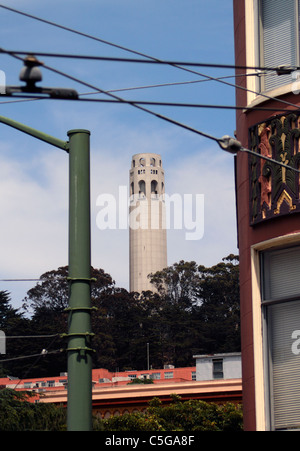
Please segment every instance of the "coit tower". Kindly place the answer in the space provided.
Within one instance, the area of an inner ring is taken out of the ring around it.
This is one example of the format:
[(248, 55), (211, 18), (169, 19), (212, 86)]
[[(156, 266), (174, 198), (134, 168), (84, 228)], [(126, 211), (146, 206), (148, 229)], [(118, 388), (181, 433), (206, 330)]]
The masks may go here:
[(164, 172), (160, 155), (152, 153), (142, 153), (133, 155), (131, 164), (130, 175), (130, 190), (129, 223), (130, 261), (130, 291), (140, 292), (148, 290), (154, 290), (147, 275), (167, 267), (167, 245), (165, 221), (165, 183)]

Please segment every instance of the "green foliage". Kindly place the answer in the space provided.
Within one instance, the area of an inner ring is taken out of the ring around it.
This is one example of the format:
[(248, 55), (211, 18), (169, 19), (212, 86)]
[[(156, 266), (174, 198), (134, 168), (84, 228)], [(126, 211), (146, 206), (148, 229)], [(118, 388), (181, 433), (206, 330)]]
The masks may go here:
[(33, 403), (29, 401), (31, 395), (26, 392), (19, 392), (9, 389), (0, 390), (0, 431), (59, 431), (66, 430), (66, 414), (65, 409), (56, 406), (52, 404), (40, 403)]
[(146, 384), (154, 384), (154, 383), (152, 379), (145, 379), (135, 378), (126, 385)]
[[(151, 280), (158, 293), (148, 291), (141, 294), (131, 293), (124, 289), (116, 287), (110, 275), (99, 269), (92, 268), (92, 277), (97, 280), (91, 284), (92, 305), (96, 308), (92, 313), (92, 330), (95, 335), (91, 344), (96, 351), (93, 356), (93, 368), (106, 368), (111, 371), (129, 369), (144, 370), (147, 366), (147, 342), (150, 346), (150, 363), (153, 368), (162, 368), (167, 364), (182, 367), (195, 365), (194, 355), (223, 352), (240, 352), (239, 295), (239, 272), (238, 257), (230, 255), (221, 262), (211, 267), (198, 266), (195, 262), (181, 261), (150, 276)], [(65, 334), (67, 330), (68, 315), (64, 310), (68, 304), (67, 266), (43, 273), (37, 285), (29, 290), (24, 301), (27, 317), (10, 306), (10, 298), (8, 292), (0, 292), (0, 329), (10, 336)], [(1, 364), (1, 360), (30, 355), (39, 354), (43, 348), (51, 351), (59, 349), (66, 349), (66, 341), (58, 336), (52, 338), (7, 340), (7, 355), (0, 355), (0, 374), (4, 376), (9, 375), (23, 378), (52, 376), (67, 371), (66, 353), (52, 354), (36, 360), (29, 359), (12, 361)]]
[(240, 405), (229, 403), (220, 405), (213, 403), (208, 403), (198, 400), (193, 400), (182, 402), (178, 395), (172, 395), (173, 403), (164, 406), (158, 398), (154, 398), (150, 401), (148, 409), (145, 413), (138, 413), (128, 414), (103, 420), (103, 426), (106, 431), (187, 431), (191, 432), (196, 431), (220, 431), (237, 432), (243, 430), (242, 410)]
[(162, 431), (164, 430), (157, 419), (153, 416), (136, 412), (138, 413), (127, 414), (117, 417), (112, 417), (103, 421), (104, 430), (107, 431)]

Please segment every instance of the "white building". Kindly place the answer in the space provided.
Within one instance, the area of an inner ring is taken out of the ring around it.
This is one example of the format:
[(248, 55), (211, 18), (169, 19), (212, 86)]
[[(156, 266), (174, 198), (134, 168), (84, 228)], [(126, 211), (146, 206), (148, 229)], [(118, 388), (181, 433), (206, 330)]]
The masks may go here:
[(196, 381), (202, 381), (218, 379), (239, 379), (242, 377), (241, 360), (241, 353), (226, 353), (222, 354), (200, 355), (193, 356), (196, 360)]

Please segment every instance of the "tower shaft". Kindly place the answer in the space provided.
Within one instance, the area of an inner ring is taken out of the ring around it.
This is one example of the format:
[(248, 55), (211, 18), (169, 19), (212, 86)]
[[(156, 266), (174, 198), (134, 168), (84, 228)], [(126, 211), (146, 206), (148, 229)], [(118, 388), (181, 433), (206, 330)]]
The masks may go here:
[(130, 291), (140, 292), (153, 289), (148, 276), (149, 274), (161, 270), (167, 266), (167, 245), (165, 221), (165, 205), (164, 201), (165, 185), (164, 171), (162, 165), (161, 155), (151, 153), (142, 153), (133, 155), (130, 172), (130, 205), (129, 209), (130, 259)]

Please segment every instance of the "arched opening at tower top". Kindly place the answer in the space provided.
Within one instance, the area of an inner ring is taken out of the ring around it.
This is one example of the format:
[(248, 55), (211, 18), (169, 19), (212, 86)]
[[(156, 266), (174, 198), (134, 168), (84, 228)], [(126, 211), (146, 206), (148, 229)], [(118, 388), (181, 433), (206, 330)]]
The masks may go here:
[(139, 196), (141, 197), (145, 197), (146, 195), (146, 185), (144, 180), (140, 180), (139, 183)]

